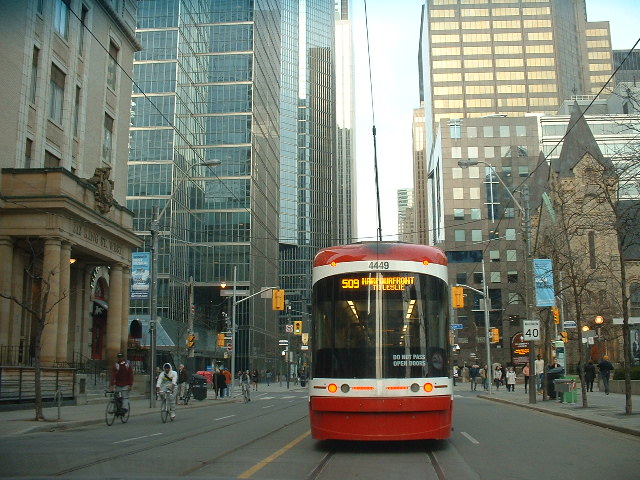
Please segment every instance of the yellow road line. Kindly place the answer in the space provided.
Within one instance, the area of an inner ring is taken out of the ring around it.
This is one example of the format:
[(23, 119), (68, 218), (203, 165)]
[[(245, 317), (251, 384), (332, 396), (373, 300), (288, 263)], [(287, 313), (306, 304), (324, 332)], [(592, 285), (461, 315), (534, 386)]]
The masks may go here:
[(308, 436), (310, 435), (310, 431), (308, 431), (303, 434), (286, 445), (273, 454), (263, 460), (251, 468), (247, 470), (236, 478), (244, 479), (249, 478), (257, 472), (299, 443)]

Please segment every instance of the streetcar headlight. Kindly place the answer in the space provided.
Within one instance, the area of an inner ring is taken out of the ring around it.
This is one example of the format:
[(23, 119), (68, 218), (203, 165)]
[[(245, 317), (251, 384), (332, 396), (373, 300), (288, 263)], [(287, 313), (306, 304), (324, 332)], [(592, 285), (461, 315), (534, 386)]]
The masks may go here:
[(348, 384), (342, 384), (340, 388), (341, 388), (342, 393), (348, 393), (350, 389), (350, 388)]
[(425, 392), (429, 392), (433, 391), (433, 384), (429, 383), (425, 383), (423, 387), (425, 391)]
[(338, 389), (337, 385), (333, 383), (328, 385), (327, 390), (331, 393), (336, 393)]
[(418, 392), (420, 390), (420, 386), (416, 383), (413, 383), (410, 387), (411, 391), (414, 392)]

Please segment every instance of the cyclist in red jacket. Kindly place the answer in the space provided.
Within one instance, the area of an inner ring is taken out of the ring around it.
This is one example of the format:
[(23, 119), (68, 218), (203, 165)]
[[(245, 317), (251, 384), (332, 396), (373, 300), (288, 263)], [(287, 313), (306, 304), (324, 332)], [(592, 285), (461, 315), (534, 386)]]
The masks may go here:
[(117, 353), (117, 361), (113, 366), (111, 376), (111, 389), (112, 391), (115, 385), (115, 392), (122, 392), (122, 407), (125, 413), (129, 408), (129, 392), (134, 382), (134, 374), (133, 369), (129, 361), (125, 359), (124, 353)]

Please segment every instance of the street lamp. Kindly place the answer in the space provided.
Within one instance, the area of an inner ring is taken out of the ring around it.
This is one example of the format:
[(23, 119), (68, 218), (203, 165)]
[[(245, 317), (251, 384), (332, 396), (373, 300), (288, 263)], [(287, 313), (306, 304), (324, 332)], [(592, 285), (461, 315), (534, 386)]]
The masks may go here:
[[(528, 320), (530, 320), (530, 309), (529, 302), (531, 293), (529, 285), (532, 278), (531, 265), (531, 222), (529, 200), (529, 190), (526, 184), (521, 185), (524, 207), (518, 202), (511, 191), (498, 174), (494, 166), (488, 162), (477, 160), (468, 159), (458, 161), (459, 168), (466, 168), (480, 164), (484, 164), (493, 170), (494, 174), (505, 189), (524, 218), (524, 231), (526, 246), (525, 286), (526, 308), (526, 315)], [(529, 396), (529, 403), (536, 404), (535, 375), (530, 375)], [(529, 364), (529, 368), (533, 368), (535, 360), (534, 345), (534, 341), (530, 341)], [(493, 203), (491, 209), (493, 219)]]
[[(151, 350), (150, 373), (150, 407), (155, 409), (155, 379), (157, 340), (156, 319), (157, 321), (157, 297), (158, 293), (157, 289), (158, 275), (158, 238), (160, 225), (160, 221), (166, 212), (174, 192), (171, 195), (167, 200), (162, 210), (158, 214), (158, 206), (154, 205), (152, 209), (152, 218), (150, 227), (151, 241), (151, 268), (150, 291), (150, 338)], [(212, 167), (221, 165), (221, 160), (217, 159), (211, 159), (191, 166), (190, 169), (201, 166)], [(191, 311), (189, 313), (189, 330), (188, 334), (191, 335), (193, 330), (193, 317)], [(192, 179), (192, 177), (184, 177), (179, 184), (188, 179)]]
[(597, 326), (598, 349), (598, 359), (600, 363), (602, 360), (602, 352), (601, 331), (601, 326), (604, 322), (604, 320), (603, 316), (599, 315), (597, 316), (596, 316), (594, 321)]

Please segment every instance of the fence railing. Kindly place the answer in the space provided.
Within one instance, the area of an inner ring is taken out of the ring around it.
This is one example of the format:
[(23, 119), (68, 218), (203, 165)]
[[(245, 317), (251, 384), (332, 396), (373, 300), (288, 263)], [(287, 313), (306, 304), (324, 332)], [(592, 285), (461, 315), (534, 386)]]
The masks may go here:
[[(4, 403), (11, 402), (30, 402), (35, 400), (35, 369), (32, 367), (10, 366), (2, 366), (0, 369), (0, 402)], [(56, 392), (63, 399), (74, 399), (76, 394), (75, 388), (76, 382), (76, 369), (64, 368), (43, 367), (40, 374), (42, 399), (45, 401), (53, 401), (56, 396)]]

